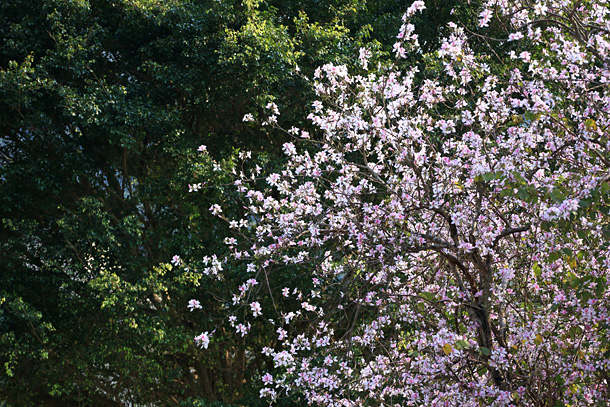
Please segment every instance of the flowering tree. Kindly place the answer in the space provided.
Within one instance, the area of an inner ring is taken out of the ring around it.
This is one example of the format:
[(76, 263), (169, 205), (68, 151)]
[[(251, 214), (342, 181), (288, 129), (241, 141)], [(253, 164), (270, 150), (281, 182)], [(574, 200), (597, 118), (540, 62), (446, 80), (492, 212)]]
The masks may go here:
[[(454, 23), (433, 60), (443, 69), (438, 78), (423, 78), (417, 68), (375, 74), (367, 71), (367, 50), (360, 54), (363, 75), (351, 75), (344, 66), (323, 65), (315, 74), (318, 98), (309, 117), (320, 132), (319, 140), (296, 127), (286, 131), (298, 138), (311, 139), (300, 148), (289, 142), (283, 147), (289, 161), (281, 171), (267, 176), (268, 189), (256, 188), (256, 174), (244, 174), (236, 183), (248, 202), (244, 219), (225, 219), (242, 234), (226, 241), (233, 251), (233, 259), (210, 259), (204, 273), (220, 277), (223, 261), (242, 262), (252, 276), (234, 296), (230, 323), (242, 337), (256, 321), (267, 321), (278, 333), (277, 342), (262, 351), (273, 360), (275, 370), (264, 376), (261, 394), (273, 401), (285, 391), (299, 391), (309, 403), (332, 406), (389, 405), (457, 406), (514, 406), (605, 405), (610, 401), (609, 291), (610, 254), (608, 242), (610, 92), (610, 9), (607, 1), (523, 1), (489, 0), (484, 3), (476, 33)], [(418, 50), (417, 37), (408, 19), (426, 6), (418, 0), (408, 10), (394, 50), (399, 58)], [(493, 23), (497, 27), (507, 29), (505, 38), (486, 38), (484, 28)], [(271, 114), (263, 124), (278, 126), (279, 109), (270, 103)], [(501, 46), (481, 53), (481, 43), (500, 40)], [(207, 332), (197, 339), (206, 346), (211, 339)], [(221, 204), (209, 209), (223, 218)]]

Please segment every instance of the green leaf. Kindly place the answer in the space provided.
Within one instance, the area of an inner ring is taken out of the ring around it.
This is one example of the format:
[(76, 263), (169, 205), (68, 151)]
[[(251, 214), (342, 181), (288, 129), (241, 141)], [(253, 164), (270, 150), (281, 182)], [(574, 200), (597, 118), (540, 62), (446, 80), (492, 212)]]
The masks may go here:
[(539, 117), (539, 115), (529, 111), (526, 111), (523, 116), (526, 121), (531, 122), (535, 120)]
[(597, 284), (595, 288), (595, 293), (597, 298), (602, 298), (605, 293), (607, 289), (607, 281), (605, 278), (601, 277), (596, 280)]
[(493, 180), (495, 178), (495, 174), (490, 172), (491, 173), (488, 173), (482, 174), (482, 179), (487, 182)]
[(581, 283), (581, 280), (572, 272), (568, 272), (567, 275), (568, 281), (570, 285), (573, 289), (578, 287)]
[(560, 255), (558, 252), (554, 252), (550, 254), (548, 258), (548, 262), (552, 263), (558, 259), (559, 259)]
[(574, 325), (569, 329), (568, 334), (569, 338), (573, 339), (581, 336), (583, 331), (581, 327), (577, 325)]
[(598, 127), (596, 121), (590, 118), (586, 120), (584, 124), (585, 124), (585, 128), (589, 131), (596, 131)]
[(560, 191), (557, 189), (552, 190), (549, 195), (554, 202), (558, 203), (562, 203), (566, 198), (564, 194)]
[(525, 188), (522, 188), (518, 190), (517, 194), (519, 198), (525, 201), (526, 201), (530, 198), (530, 194), (529, 193)]
[(514, 195), (513, 188), (511, 187), (507, 188), (506, 188), (501, 191), (500, 194), (501, 197), (507, 197), (512, 196)]
[(535, 276), (538, 278), (540, 277), (542, 271), (540, 265), (539, 267), (538, 263), (535, 263), (533, 266), (533, 271)]

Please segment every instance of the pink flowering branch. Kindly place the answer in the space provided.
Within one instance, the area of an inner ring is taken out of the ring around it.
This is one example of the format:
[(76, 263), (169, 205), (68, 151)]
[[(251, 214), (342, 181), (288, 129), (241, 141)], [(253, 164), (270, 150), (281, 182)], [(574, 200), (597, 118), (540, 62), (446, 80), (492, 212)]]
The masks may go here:
[[(261, 395), (273, 401), (284, 391), (298, 391), (311, 404), (330, 406), (391, 405), (586, 405), (598, 400), (609, 401), (610, 344), (605, 330), (610, 321), (608, 222), (609, 179), (610, 71), (596, 62), (610, 50), (608, 5), (588, 4), (568, 8), (554, 0), (530, 3), (497, 0), (484, 2), (477, 33), (502, 18), (507, 30), (506, 55), (472, 46), (468, 30), (453, 23), (435, 56), (438, 77), (419, 78), (417, 67), (353, 76), (345, 66), (326, 65), (316, 70), (314, 86), (318, 96), (309, 118), (319, 133), (311, 134), (295, 127), (285, 131), (296, 139), (311, 142), (306, 150), (298, 142), (285, 144), (286, 163), (282, 170), (265, 178), (269, 188), (260, 188), (258, 172), (237, 175), (236, 186), (244, 195), (244, 218), (230, 220), (217, 205), (210, 212), (226, 220), (242, 237), (225, 241), (233, 251), (231, 258), (210, 258), (209, 274), (221, 275), (224, 263), (232, 262), (252, 274), (234, 297), (229, 322), (239, 340), (265, 318), (276, 340), (262, 350), (275, 369), (264, 377)], [(394, 48), (398, 59), (417, 49), (417, 35), (408, 18), (425, 6), (418, 1), (409, 9)], [(278, 107), (270, 103), (267, 125), (280, 129)], [(369, 57), (365, 49), (360, 56), (363, 70)], [(502, 64), (488, 63), (490, 53)], [(253, 288), (263, 278), (265, 289)]]

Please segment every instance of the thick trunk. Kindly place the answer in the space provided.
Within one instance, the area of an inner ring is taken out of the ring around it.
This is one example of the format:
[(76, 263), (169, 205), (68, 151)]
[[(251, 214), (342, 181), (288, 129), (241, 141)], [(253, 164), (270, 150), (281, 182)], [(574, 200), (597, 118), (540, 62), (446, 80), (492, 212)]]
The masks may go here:
[[(491, 301), (493, 277), (491, 265), (493, 261), (489, 255), (484, 259), (480, 256), (478, 252), (474, 251), (471, 256), (474, 265), (479, 274), (479, 290), (481, 294), (469, 308), (469, 313), (472, 320), (477, 323), (477, 341), (480, 347), (487, 348), (491, 354), (494, 349), (494, 331), (491, 319), (491, 310), (492, 306)], [(505, 375), (497, 369), (490, 366), (489, 369), (494, 384), (503, 390), (508, 390), (510, 386)], [(503, 334), (496, 338), (495, 343), (501, 347), (507, 347)], [(490, 356), (482, 354), (483, 360), (488, 364)]]
[(243, 339), (239, 342), (239, 347), (237, 351), (237, 356), (235, 362), (234, 369), (236, 373), (236, 377), (234, 385), (234, 391), (239, 389), (244, 383), (245, 378), (244, 374), (245, 374), (246, 363), (245, 352), (245, 348)]
[(199, 384), (200, 382), (200, 387), (205, 395), (207, 397), (211, 399), (216, 399), (216, 394), (210, 375), (208, 371), (209, 369), (204, 366), (201, 362), (197, 361), (195, 363), (195, 368), (197, 372), (198, 378)]

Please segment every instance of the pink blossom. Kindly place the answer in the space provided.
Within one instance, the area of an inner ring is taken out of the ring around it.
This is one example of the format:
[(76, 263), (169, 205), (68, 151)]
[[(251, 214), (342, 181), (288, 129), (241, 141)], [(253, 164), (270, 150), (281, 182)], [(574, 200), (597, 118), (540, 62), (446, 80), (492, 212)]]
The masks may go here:
[(222, 208), (217, 204), (213, 204), (209, 209), (212, 213), (213, 215), (217, 216), (221, 214), (222, 212)]
[(202, 309), (202, 307), (199, 301), (194, 299), (190, 299), (188, 303), (188, 307), (192, 313), (195, 309)]
[(250, 307), (254, 317), (256, 317), (262, 315), (262, 308), (259, 302), (254, 302), (250, 304)]
[(252, 326), (248, 323), (247, 325), (240, 323), (235, 327), (236, 329), (236, 333), (242, 334), (241, 335), (242, 337), (246, 335), (249, 331), (251, 327)]
[(262, 380), (265, 385), (272, 384), (273, 382), (273, 377), (271, 374), (267, 373), (264, 376), (263, 374)]
[(479, 15), (480, 19), (479, 22), (479, 26), (484, 27), (488, 27), (490, 21), (493, 15), (492, 11), (488, 9), (484, 9)]
[(209, 345), (210, 341), (210, 336), (209, 336), (207, 331), (194, 338), (195, 342), (200, 346), (205, 349), (207, 349)]

